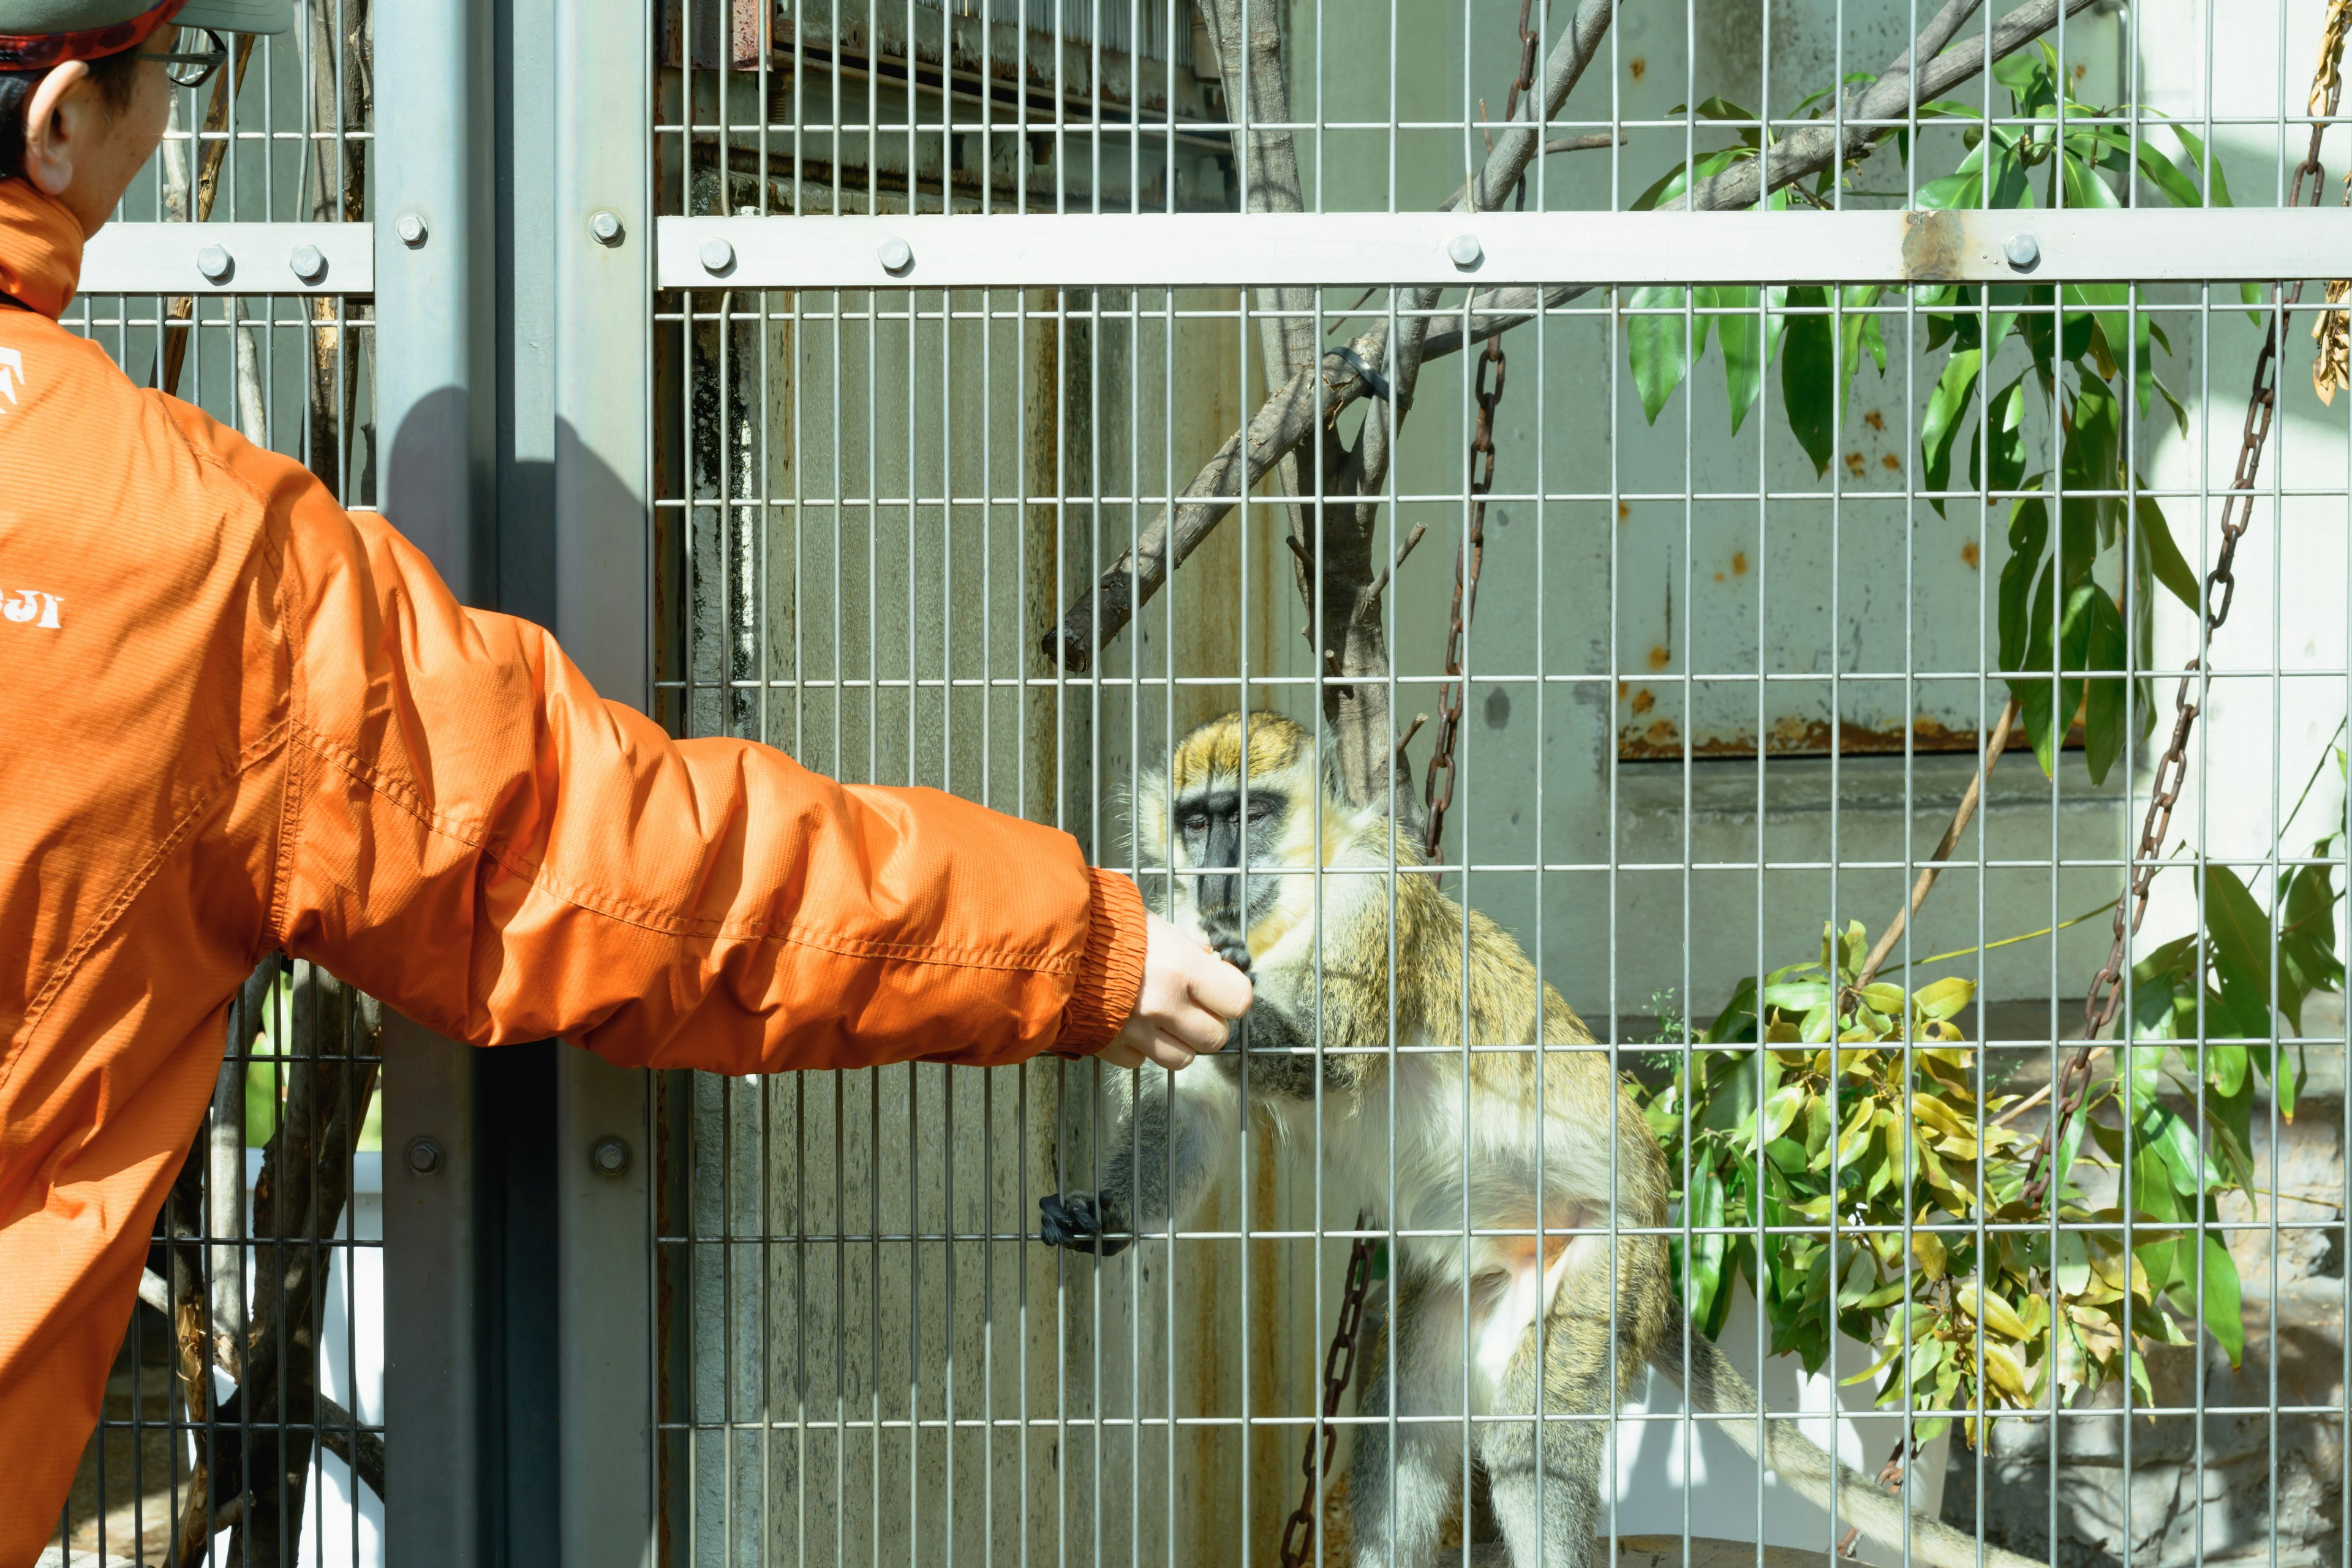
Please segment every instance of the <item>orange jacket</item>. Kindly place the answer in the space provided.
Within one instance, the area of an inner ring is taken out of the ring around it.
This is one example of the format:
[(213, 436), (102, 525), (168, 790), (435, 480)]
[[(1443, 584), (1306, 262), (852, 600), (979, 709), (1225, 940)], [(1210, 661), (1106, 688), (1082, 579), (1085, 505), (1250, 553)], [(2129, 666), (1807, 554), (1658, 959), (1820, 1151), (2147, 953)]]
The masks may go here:
[(640, 713), (601, 700), (541, 627), (458, 605), (423, 557), (379, 518), (346, 514), (310, 474), (166, 395), (137, 389), (99, 348), (55, 324), (76, 286), (83, 237), (66, 210), (14, 180), (0, 184), (0, 289), (31, 308), (0, 310), (0, 1568), (20, 1568), (53, 1532), (127, 1322), (156, 1212), (199, 1126), (222, 1060), (227, 998), (268, 950), (310, 958), (437, 1032), (484, 1046), (561, 1035), (617, 1063), (743, 1073), (924, 1059), (990, 1065), (1098, 1047), (1122, 1025), (1140, 988), (1144, 910), (1132, 883), (1087, 868), (1074, 839), (931, 791), (840, 786), (755, 743), (673, 739)]

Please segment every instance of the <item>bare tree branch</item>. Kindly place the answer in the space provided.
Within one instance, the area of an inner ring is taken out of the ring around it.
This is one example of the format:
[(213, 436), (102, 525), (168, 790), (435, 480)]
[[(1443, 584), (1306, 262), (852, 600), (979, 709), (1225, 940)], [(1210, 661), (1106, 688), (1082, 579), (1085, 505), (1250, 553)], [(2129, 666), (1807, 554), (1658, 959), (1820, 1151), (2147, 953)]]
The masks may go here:
[[(1045, 655), (1076, 673), (1089, 669), (1095, 651), (1114, 637), (1232, 509), (1242, 485), (1255, 486), (1274, 464), (1350, 405), (1373, 394), (1390, 355), (1382, 324), (1357, 337), (1346, 349), (1326, 352), (1314, 375), (1297, 375), (1270, 395), (1244, 430), (1227, 440), (1180, 496), (1042, 639)], [(1462, 351), (1588, 291), (1586, 285), (1539, 289), (1531, 287), (1479, 291), (1467, 304), (1468, 331), (1412, 330), (1411, 366)], [(1820, 173), (1839, 151), (1833, 126), (1802, 130), (1775, 145), (1770, 164), (1774, 189)], [(1984, 68), (1985, 40), (1978, 37), (1930, 58), (1918, 77), (1920, 100), (1943, 95)], [(1911, 50), (1858, 98), (1850, 120), (1899, 121), (1909, 110)], [(1760, 197), (1761, 170), (1750, 162), (1701, 184), (1687, 201), (1694, 210), (1733, 210), (1754, 205)], [(2062, 0), (2036, 0), (1993, 25), (1990, 55), (2000, 58), (2057, 25)], [(1948, 37), (1976, 7), (1978, 0), (1952, 0), (1920, 35), (1923, 45)], [(1499, 136), (1489, 167), (1515, 153), (1523, 171), (1540, 131), (1513, 129)], [(1845, 152), (1853, 157), (1896, 128), (1891, 124), (1848, 124)], [(1547, 120), (1558, 110), (1548, 92), (1557, 80), (1553, 68), (1582, 40), (1583, 11), (1577, 26), (1562, 38), (1547, 68)], [(2094, 0), (2063, 0), (2064, 15), (2083, 10)], [(1591, 0), (1588, 9), (1607, 14), (1606, 0)], [(1482, 188), (1503, 192), (1509, 187), (1482, 178)], [(1406, 399), (1411, 378), (1402, 376)]]
[[(1326, 353), (1318, 370), (1299, 369), (1272, 393), (1244, 429), (1227, 440), (1170, 510), (1164, 508), (1140, 539), (1103, 574), (1097, 584), (1042, 641), (1045, 657), (1076, 672), (1088, 669), (1096, 650), (1116, 636), (1232, 507), (1243, 488), (1253, 487), (1315, 428), (1370, 391), (1387, 357), (1387, 329), (1384, 322), (1357, 338), (1347, 350)], [(1507, 195), (1537, 153), (1542, 132), (1596, 53), (1612, 11), (1612, 0), (1585, 0), (1545, 65), (1539, 117), (1532, 96), (1526, 111), (1532, 123), (1507, 128), (1499, 137), (1478, 180), (1481, 192)], [(1409, 316), (1399, 330), (1410, 348), (1397, 401), (1408, 405), (1425, 323)], [(1175, 518), (1173, 555), (1170, 552), (1171, 509)]]
[[(1858, 158), (1897, 126), (1908, 115), (1912, 100), (1912, 53), (1906, 52), (1875, 80), (1845, 94), (1843, 148), (1840, 150), (1838, 127), (1827, 121), (1795, 131), (1769, 148), (1770, 190), (1778, 190), (1832, 164)], [(1685, 196), (1661, 205), (1661, 210), (1723, 210), (1753, 206), (1766, 193), (1761, 161), (1751, 159), (1700, 183)], [(1927, 55), (1927, 66), (1917, 73), (1917, 97), (1922, 103), (1943, 95), (1984, 68), (1987, 39), (1981, 35), (1966, 39), (1948, 52), (1918, 51)], [(2055, 26), (2062, 12), (2062, 0), (2036, 0), (1996, 22), (1990, 30), (1991, 56), (2000, 58)], [(1922, 44), (1947, 40), (1977, 7), (1979, 0), (1952, 0), (1921, 34)], [(2063, 10), (2067, 16), (2085, 8), (2096, 0), (2063, 0)]]
[[(1242, 0), (1198, 0), (1199, 12), (1220, 62), (1228, 114), (1240, 120), (1247, 136), (1236, 138), (1236, 148), (1246, 150), (1241, 174), (1245, 211), (1296, 214), (1305, 210), (1295, 142), (1278, 19), (1272, 5), (1259, 4), (1253, 10)], [(1276, 288), (1255, 290), (1264, 379), (1268, 387), (1279, 386), (1313, 363), (1321, 331), (1315, 317), (1316, 295), (1312, 289)], [(1307, 489), (1295, 451), (1276, 465), (1274, 472), (1284, 493), (1296, 497)], [(1304, 539), (1304, 522), (1297, 507), (1283, 507), (1287, 534), (1295, 545)]]

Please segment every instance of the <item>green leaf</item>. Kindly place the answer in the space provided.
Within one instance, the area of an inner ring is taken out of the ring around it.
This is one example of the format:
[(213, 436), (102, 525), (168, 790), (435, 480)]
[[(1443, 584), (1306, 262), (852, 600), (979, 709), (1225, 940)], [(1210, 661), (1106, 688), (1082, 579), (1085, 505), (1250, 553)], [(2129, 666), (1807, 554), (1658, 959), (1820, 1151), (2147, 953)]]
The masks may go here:
[[(1678, 164), (1634, 199), (1631, 210), (1643, 211), (1651, 210), (1680, 195), (1691, 182), (1688, 165)], [(1710, 178), (1738, 163), (1757, 155), (1755, 148), (1742, 145), (1720, 150), (1696, 159), (1696, 177), (1701, 181)]]
[(2205, 1069), (2209, 1084), (2216, 1095), (2225, 1098), (2237, 1096), (2245, 1086), (2251, 1070), (2247, 1051), (2243, 1046), (2214, 1043), (2205, 1048)]
[(2049, 542), (2048, 506), (2040, 497), (2027, 497), (2012, 504), (2009, 530), (2010, 552), (2000, 577), (1999, 605), (2000, 664), (2004, 671), (2024, 670), (2036, 629), (2030, 619), (2031, 602)]
[(1717, 1058), (1712, 1079), (1708, 1101), (1698, 1125), (1707, 1130), (1728, 1132), (1747, 1128), (1761, 1100), (1759, 1080), (1765, 1058), (1762, 1053), (1748, 1052), (1734, 1058)]
[(2122, 174), (2128, 161), (2136, 158), (2138, 169), (2174, 205), (2193, 207), (2204, 205), (2199, 184), (2144, 138), (2136, 138), (2124, 130), (2097, 125), (2091, 133), (2095, 139), (2110, 149), (2112, 160), (2102, 164)]
[(1790, 1013), (1809, 1012), (1825, 1005), (1832, 998), (1832, 987), (1825, 980), (1769, 982), (1761, 993), (1765, 1006)]
[(2135, 499), (2135, 538), (2152, 576), (2194, 613), (2202, 609), (2200, 581), (2180, 552), (2163, 513), (2154, 499), (2144, 494)]
[[(1627, 331), (1633, 373), (1648, 423), (1654, 424), (1687, 373), (1692, 355), (1687, 321), (1682, 314), (1686, 291), (1680, 288), (1647, 286), (1635, 289), (1628, 300)], [(1653, 310), (1671, 310), (1664, 314), (1633, 313)]]
[(1694, 291), (1697, 306), (1736, 311), (1714, 319), (1726, 360), (1726, 378), (1732, 431), (1736, 435), (1760, 394), (1764, 371), (1777, 349), (1788, 320), (1779, 308), (1785, 303), (1787, 289), (1778, 288), (1764, 291), (1763, 310), (1759, 311), (1759, 290), (1749, 287), (1706, 287)]
[[(2084, 747), (2087, 770), (2093, 784), (2100, 784), (2124, 748), (2127, 725), (2126, 679), (2089, 680), (2084, 712)], [(2104, 589), (2093, 583), (2090, 598), (2085, 667), (2092, 670), (2125, 670), (2129, 665), (2128, 640), (2119, 611)]]
[[(1694, 1298), (1689, 1305), (1692, 1317), (1705, 1319), (1713, 1316), (1713, 1310), (1723, 1283), (1723, 1262), (1726, 1238), (1721, 1235), (1698, 1235), (1695, 1228), (1691, 1237), (1691, 1283)], [(1694, 1171), (1694, 1194), (1686, 1213), (1692, 1227), (1723, 1226), (1725, 1184), (1711, 1166), (1702, 1173)]]
[(2204, 1279), (2202, 1320), (2207, 1329), (2226, 1352), (2233, 1370), (2242, 1365), (2244, 1338), (2241, 1282), (2232, 1258), (2220, 1237), (2208, 1234), (2203, 1240)]
[[(1985, 409), (1984, 430), (1979, 439), (1969, 442), (1969, 488), (1982, 489), (1997, 494), (2015, 491), (2021, 487), (2027, 460), (2027, 448), (2021, 427), (2024, 396), (2023, 375), (1992, 395)], [(1979, 448), (1989, 445), (1990, 451), (1990, 472), (1979, 484)]]
[[(2079, 582), (2067, 595), (2058, 626), (2056, 664), (2050, 663), (2051, 577), (2045, 574), (2037, 588), (2028, 630), (2027, 669), (2032, 672), (2085, 668), (2093, 615), (2092, 600), (2105, 601), (2105, 590), (2093, 581)], [(2020, 702), (2021, 719), (2046, 776), (2053, 776), (2057, 749), (2084, 696), (2085, 682), (2076, 676), (2053, 680), (2037, 672), (2011, 678), (2010, 688)], [(2062, 502), (2062, 518), (2074, 503)]]
[(1912, 997), (1913, 1006), (1924, 1017), (1933, 1019), (1948, 1019), (1966, 1007), (1973, 996), (1973, 983), (1962, 977), (1948, 976), (1921, 988)]
[(1753, 976), (1743, 978), (1734, 991), (1730, 999), (1709, 1026), (1702, 1038), (1705, 1044), (1717, 1045), (1755, 1040), (1756, 1035), (1757, 1011), (1757, 984)]
[(1832, 321), (1827, 314), (1792, 312), (1820, 309), (1827, 304), (1825, 290), (1817, 285), (1790, 289), (1785, 346), (1781, 360), (1784, 407), (1792, 432), (1821, 475), (1826, 474), (1834, 456), (1835, 421), (1842, 400), (1835, 378), (1836, 350)]
[(2271, 995), (2270, 982), (2271, 924), (2267, 916), (2235, 872), (2226, 866), (2208, 865), (2205, 868), (2205, 919), (2212, 941), (2215, 967), (2222, 973), (2225, 989), (2233, 978), (2259, 999), (2266, 1026)]
[(1865, 342), (1871, 343), (1878, 372), (1883, 375), (1885, 368), (1885, 351), (1875, 306), (1885, 290), (1878, 285), (1847, 285), (1841, 290), (1843, 308), (1841, 334), (1842, 343), (1839, 384), (1842, 389), (1849, 385), (1859, 368), (1860, 356)]
[[(2120, 405), (2105, 384), (2087, 375), (2083, 378), (2068, 408), (2072, 428), (2065, 455), (2064, 476), (2067, 489), (2102, 489), (2119, 488), (2122, 420)], [(2094, 542), (2082, 554), (2078, 562), (2070, 561), (2066, 580), (2070, 585), (2086, 571), (2097, 547)], [(2094, 517), (2104, 502), (2084, 501), (2085, 516)]]
[[(1921, 443), (1923, 484), (1933, 493), (1949, 489), (1951, 448), (1979, 376), (1981, 351), (1969, 348), (1952, 354), (1933, 392), (1922, 424)], [(1938, 495), (1929, 501), (1939, 516), (1944, 514), (1944, 501)]]
[(2189, 153), (2192, 163), (2201, 174), (2209, 176), (2208, 205), (2217, 206), (2230, 206), (2233, 205), (2228, 186), (2224, 169), (2217, 154), (2209, 161), (2204, 142), (2185, 126), (2176, 121), (2170, 127)]

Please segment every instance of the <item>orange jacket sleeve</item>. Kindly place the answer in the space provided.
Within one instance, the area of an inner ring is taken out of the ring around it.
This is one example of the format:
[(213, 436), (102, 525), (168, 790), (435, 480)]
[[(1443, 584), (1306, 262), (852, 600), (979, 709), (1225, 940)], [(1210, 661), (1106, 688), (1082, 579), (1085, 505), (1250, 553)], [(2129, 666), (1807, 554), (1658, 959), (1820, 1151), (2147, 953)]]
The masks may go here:
[(530, 623), (461, 607), (420, 553), (378, 518), (346, 515), (304, 471), (258, 453), (289, 530), (283, 592), (291, 644), (291, 724), (276, 926), (286, 951), (310, 958), (432, 1028), (481, 1045), (561, 1035), (617, 1063), (740, 1073), (925, 1059), (986, 1065), (1098, 1047), (1128, 1017), (1140, 986), (1144, 916), (1139, 893), (1124, 877), (1088, 869), (1073, 837), (929, 790), (845, 786), (812, 774), (772, 748), (730, 739), (675, 741), (642, 713), (601, 700), (546, 633)]

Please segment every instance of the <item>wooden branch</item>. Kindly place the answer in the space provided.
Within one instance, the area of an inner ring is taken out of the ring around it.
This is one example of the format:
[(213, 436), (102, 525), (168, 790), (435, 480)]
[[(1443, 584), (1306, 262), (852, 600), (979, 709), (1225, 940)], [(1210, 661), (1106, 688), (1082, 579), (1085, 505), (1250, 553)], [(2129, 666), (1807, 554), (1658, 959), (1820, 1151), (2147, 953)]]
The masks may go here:
[[(1769, 148), (1770, 190), (1777, 190), (1838, 163), (1858, 158), (1896, 127), (1853, 122), (1906, 120), (1913, 102), (1913, 52), (1907, 51), (1875, 80), (1847, 91), (1843, 146), (1838, 142), (1838, 128), (1827, 121), (1793, 132)], [(1919, 54), (1928, 61), (1916, 74), (1916, 96), (1920, 102), (1941, 97), (1981, 70), (1986, 61), (1987, 39), (1979, 33), (1945, 52), (1937, 52), (1978, 6), (1978, 0), (1952, 0), (1921, 34)], [(1752, 206), (1768, 194), (1759, 161), (1750, 159), (1703, 182), (1659, 210), (1719, 210)], [(1995, 22), (1990, 32), (1990, 57), (2001, 58), (2055, 26), (2060, 17), (2086, 8), (2097, 0), (2034, 0)]]
[[(202, 131), (215, 140), (201, 142), (194, 204), (195, 222), (207, 221), (217, 195), (219, 173), (229, 147), (222, 133), (226, 128), (230, 103), (241, 87), (256, 40), (255, 34), (237, 35), (231, 71), (215, 77)], [(192, 332), (190, 324), (194, 310), (194, 297), (175, 297), (169, 303), (163, 338), (160, 385), (166, 395), (175, 395)]]
[[(1242, 431), (1228, 438), (1171, 508), (1166, 508), (1041, 641), (1045, 658), (1076, 673), (1090, 669), (1095, 652), (1117, 635), (1227, 513), (1243, 489), (1254, 487), (1319, 426), (1333, 422), (1343, 409), (1373, 389), (1365, 373), (1379, 376), (1387, 359), (1387, 327), (1384, 321), (1355, 339), (1344, 353), (1325, 353), (1318, 368), (1300, 369), (1272, 393)], [(1481, 191), (1508, 193), (1537, 152), (1542, 124), (1550, 121), (1595, 55), (1612, 13), (1612, 0), (1586, 0), (1545, 64), (1540, 117), (1532, 94), (1526, 109), (1530, 124), (1515, 125), (1501, 136), (1479, 179)], [(1389, 395), (1400, 407), (1409, 406), (1426, 320), (1408, 315), (1400, 328), (1410, 350)], [(1375, 493), (1384, 474), (1384, 426), (1371, 426), (1374, 465), (1358, 493)]]
[[(1272, 394), (1244, 428), (1229, 438), (1170, 508), (1163, 508), (1130, 551), (1123, 553), (1040, 640), (1046, 659), (1077, 674), (1090, 669), (1095, 652), (1117, 636), (1232, 509), (1242, 486), (1251, 486), (1315, 429), (1374, 391), (1362, 371), (1382, 375), (1389, 357), (1384, 322), (1356, 337), (1346, 351), (1327, 352), (1317, 373), (1294, 376)], [(1430, 332), (1419, 328), (1411, 366), (1465, 351), (1590, 290), (1584, 286), (1479, 290), (1469, 302), (1470, 330)], [(1832, 127), (1800, 131), (1775, 146), (1771, 162), (1775, 187), (1820, 173), (1839, 151)], [(1921, 100), (1943, 95), (1982, 68), (1986, 52), (1981, 37), (1935, 54), (1919, 76)], [(1759, 172), (1751, 162), (1702, 184), (1686, 203), (1693, 210), (1734, 210), (1756, 205)], [(1994, 25), (1992, 57), (2006, 55), (2056, 25), (2061, 0), (2035, 0)], [(1891, 90), (1865, 90), (1854, 118), (1897, 119), (1908, 111), (1910, 50), (1890, 66)], [(1565, 54), (1580, 74), (1583, 60), (1574, 58), (1587, 11), (1598, 10), (1604, 23), (1609, 5), (1593, 0), (1556, 48), (1547, 69), (1547, 121), (1558, 109), (1549, 93)], [(1490, 171), (1522, 149), (1518, 168), (1531, 156), (1538, 130), (1512, 128), (1497, 138)], [(1935, 43), (1937, 30), (1974, 8), (1975, 0), (1954, 0), (1921, 35), (1921, 43)], [(1849, 127), (1849, 144), (1882, 140), (1894, 126)], [(1408, 405), (1412, 377), (1399, 374), (1391, 388)], [(2063, 0), (2066, 15), (2081, 10), (2094, 0)], [(1381, 421), (1367, 421), (1374, 441), (1385, 438)], [(1484, 189), (1508, 188), (1482, 177)]]
[(1910, 917), (1916, 914), (1977, 809), (1982, 788), (2007, 745), (2021, 710), (2019, 701), (2013, 695), (2004, 707), (1990, 737), (1984, 742), (1979, 768), (1973, 774), (1948, 827), (1918, 877), (1906, 905), (1899, 908), (1864, 961), (1853, 987), (1856, 991), (1870, 984), (1899, 940)]
[(310, 1026), (294, 1034), (309, 1049), (292, 1062), (282, 1112), (267, 1145), (254, 1194), (253, 1238), (258, 1276), (253, 1324), (246, 1343), (247, 1375), (222, 1416), (253, 1427), (252, 1449), (239, 1454), (234, 1468), (219, 1454), (210, 1494), (216, 1520), (231, 1505), (242, 1505), (232, 1561), (289, 1559), (299, 1544), (306, 1477), (324, 1415), (315, 1380), (324, 1306), (323, 1277), (349, 1194), (351, 1155), (377, 1079), (378, 1063), (352, 1058), (373, 1053), (382, 1015), (373, 1001), (308, 964), (297, 967), (293, 1015)]

